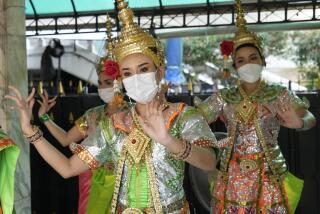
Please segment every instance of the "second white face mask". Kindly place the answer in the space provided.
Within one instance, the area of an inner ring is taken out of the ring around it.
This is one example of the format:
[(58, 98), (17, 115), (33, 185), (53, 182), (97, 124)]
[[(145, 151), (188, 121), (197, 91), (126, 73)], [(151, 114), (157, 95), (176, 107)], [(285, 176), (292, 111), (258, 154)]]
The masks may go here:
[(101, 88), (103, 89), (98, 89), (98, 93), (100, 98), (106, 103), (110, 103), (111, 102), (113, 97), (114, 97), (114, 92), (113, 88)]
[(149, 102), (154, 98), (158, 91), (158, 88), (156, 78), (156, 72), (151, 72), (147, 73), (141, 74), (136, 74), (123, 80), (123, 83), (129, 97), (133, 99), (137, 102), (143, 104), (145, 104)]
[(246, 64), (237, 69), (240, 81), (241, 80), (249, 83), (253, 83), (257, 81), (261, 78), (263, 68), (261, 65), (255, 64)]

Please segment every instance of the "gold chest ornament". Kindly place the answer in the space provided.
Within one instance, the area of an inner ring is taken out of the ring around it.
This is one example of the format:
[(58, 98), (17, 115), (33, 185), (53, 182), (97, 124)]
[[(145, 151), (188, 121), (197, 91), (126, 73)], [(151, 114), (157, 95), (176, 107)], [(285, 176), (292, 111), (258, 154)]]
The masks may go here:
[(242, 102), (237, 105), (236, 110), (241, 119), (246, 123), (248, 123), (252, 117), (255, 112), (256, 108), (255, 104), (248, 99), (246, 98), (244, 98)]
[(129, 154), (133, 160), (135, 164), (139, 164), (145, 153), (151, 141), (151, 138), (147, 135), (144, 132), (137, 118), (137, 114), (134, 108), (132, 108), (131, 111), (134, 128), (133, 129), (130, 133), (125, 140), (124, 146)]
[(143, 131), (136, 127), (135, 127), (127, 137), (124, 145), (126, 149), (136, 164), (139, 164), (151, 140)]
[(238, 86), (239, 90), (239, 91), (243, 99), (236, 107), (236, 111), (241, 120), (245, 122), (246, 124), (251, 120), (252, 120), (253, 115), (256, 113), (257, 107), (257, 103), (252, 101), (251, 97), (259, 91), (264, 83), (261, 81), (260, 80), (258, 88), (249, 96), (245, 92), (239, 82)]

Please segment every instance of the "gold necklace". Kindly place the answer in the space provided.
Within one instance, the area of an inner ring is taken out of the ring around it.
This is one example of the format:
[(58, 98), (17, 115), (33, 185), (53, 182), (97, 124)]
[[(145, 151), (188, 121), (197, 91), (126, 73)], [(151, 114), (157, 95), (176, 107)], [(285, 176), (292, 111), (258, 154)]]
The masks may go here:
[(151, 141), (151, 138), (145, 134), (137, 118), (135, 110), (132, 109), (132, 115), (134, 126), (133, 130), (130, 133), (126, 139), (124, 145), (126, 149), (136, 164), (139, 164), (142, 158), (145, 153), (148, 146)]
[(236, 111), (241, 119), (246, 123), (248, 123), (250, 120), (251, 122), (252, 117), (256, 112), (257, 106), (255, 101), (254, 103), (251, 99), (251, 97), (259, 91), (260, 91), (262, 85), (264, 85), (265, 84), (261, 81), (260, 81), (257, 89), (249, 96), (246, 93), (242, 87), (240, 83), (238, 83), (239, 92), (243, 98), (243, 100), (237, 105), (236, 110)]

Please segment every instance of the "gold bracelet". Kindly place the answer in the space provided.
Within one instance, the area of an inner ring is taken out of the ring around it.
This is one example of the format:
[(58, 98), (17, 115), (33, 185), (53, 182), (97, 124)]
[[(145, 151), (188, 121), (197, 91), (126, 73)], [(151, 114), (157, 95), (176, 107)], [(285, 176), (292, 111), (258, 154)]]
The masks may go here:
[(27, 134), (23, 132), (23, 136), (26, 138), (31, 137), (33, 134), (34, 136), (34, 134), (38, 129), (38, 127), (34, 125), (32, 125), (31, 128), (33, 132), (31, 135), (27, 135)]
[(186, 142), (186, 149), (183, 155), (181, 156), (181, 160), (186, 160), (190, 155), (192, 151), (192, 144), (190, 142)]
[(176, 153), (172, 153), (173, 157), (178, 160), (183, 160), (187, 159), (190, 155), (191, 153), (192, 147), (191, 143), (184, 140), (183, 141), (183, 148), (180, 152), (175, 154)]
[(186, 148), (186, 144), (184, 140), (182, 142), (183, 146), (182, 144), (183, 148), (181, 149), (182, 150), (177, 153), (172, 153), (172, 155), (175, 159), (179, 160), (179, 156), (180, 158), (181, 154), (182, 156)]
[(30, 136), (24, 135), (26, 139), (27, 139), (29, 143), (33, 144), (37, 142), (37, 141), (43, 137), (43, 133), (39, 128), (38, 126), (32, 126), (32, 130), (35, 132)]

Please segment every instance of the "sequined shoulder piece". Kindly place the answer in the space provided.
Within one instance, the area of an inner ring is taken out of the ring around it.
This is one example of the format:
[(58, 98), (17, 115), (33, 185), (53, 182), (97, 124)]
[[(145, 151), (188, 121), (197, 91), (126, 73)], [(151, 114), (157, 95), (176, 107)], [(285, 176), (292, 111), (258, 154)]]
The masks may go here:
[(256, 100), (260, 103), (268, 103), (273, 101), (277, 99), (280, 95), (286, 88), (284, 86), (273, 84), (267, 85), (269, 84), (265, 84), (261, 90), (257, 92), (253, 97), (252, 95), (252, 100)]
[[(255, 95), (251, 96), (251, 99), (260, 103), (268, 103), (272, 101), (277, 99), (277, 98), (286, 88), (280, 85), (273, 84), (269, 85), (265, 83), (262, 87)], [(237, 104), (241, 102), (243, 98), (242, 97), (239, 91), (238, 87), (233, 87), (231, 88), (227, 88), (223, 89), (220, 91), (222, 99), (226, 102), (232, 104)]]
[(189, 120), (192, 118), (197, 117), (201, 114), (199, 112), (196, 108), (189, 106), (185, 108), (184, 108), (180, 115), (180, 117), (179, 121), (182, 122)]
[(87, 113), (96, 112), (100, 113), (101, 112), (105, 112), (105, 110), (107, 106), (105, 103), (104, 105), (100, 105), (89, 109), (85, 112)]
[(227, 103), (233, 104), (237, 104), (241, 102), (242, 98), (238, 89), (238, 87), (234, 87), (230, 88), (225, 88), (220, 90), (220, 93), (223, 100)]
[(101, 105), (89, 109), (80, 117), (75, 121), (75, 125), (82, 136), (83, 138), (87, 137), (88, 133), (87, 132), (91, 123), (94, 121), (98, 121), (102, 120), (105, 116), (105, 109), (106, 105)]

